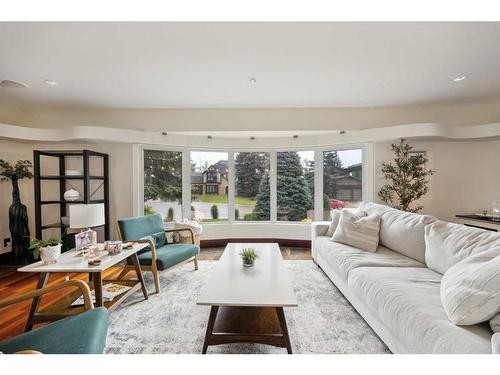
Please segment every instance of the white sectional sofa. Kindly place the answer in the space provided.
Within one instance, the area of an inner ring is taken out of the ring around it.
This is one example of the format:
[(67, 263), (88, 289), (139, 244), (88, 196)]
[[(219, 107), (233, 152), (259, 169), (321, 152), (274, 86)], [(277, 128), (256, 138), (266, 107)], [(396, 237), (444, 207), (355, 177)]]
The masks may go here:
[[(492, 340), (493, 333), (487, 322), (472, 326), (458, 326), (449, 321), (442, 304), (440, 296), (440, 285), (443, 275), (429, 267), (426, 262), (425, 227), (437, 221), (434, 217), (404, 212), (369, 202), (363, 202), (359, 209), (381, 217), (380, 244), (375, 254), (333, 241), (326, 235), (330, 222), (316, 222), (312, 224), (312, 255), (314, 260), (386, 344), (393, 353), (490, 353), (498, 351), (500, 344), (500, 334), (496, 334)], [(449, 254), (439, 254), (439, 262), (448, 268), (475, 251), (469, 247), (465, 250)], [(437, 261), (428, 254), (427, 259), (433, 264)], [(479, 229), (469, 228), (473, 231)]]

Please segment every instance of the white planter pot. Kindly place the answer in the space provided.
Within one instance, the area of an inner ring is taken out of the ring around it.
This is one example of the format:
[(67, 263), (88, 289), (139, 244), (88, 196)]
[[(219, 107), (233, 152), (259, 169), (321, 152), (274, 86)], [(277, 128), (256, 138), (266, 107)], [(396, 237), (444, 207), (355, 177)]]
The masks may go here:
[(41, 259), (44, 263), (45, 264), (51, 264), (56, 263), (61, 253), (61, 244), (59, 244), (54, 246), (40, 247), (39, 250)]

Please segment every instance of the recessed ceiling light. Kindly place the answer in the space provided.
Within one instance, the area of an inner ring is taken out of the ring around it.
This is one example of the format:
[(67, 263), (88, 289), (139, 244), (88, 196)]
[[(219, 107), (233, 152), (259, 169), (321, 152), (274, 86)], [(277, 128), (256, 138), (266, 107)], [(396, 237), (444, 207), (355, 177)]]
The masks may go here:
[(466, 79), (466, 77), (464, 74), (463, 76), (459, 76), (454, 78), (453, 80), (454, 82), (458, 82), (462, 81)]
[(52, 80), (47, 79), (43, 81), (45, 82), (44, 83), (51, 86), (55, 86), (59, 84), (57, 82)]
[(27, 85), (21, 82), (12, 80), (1, 80), (0, 83), (0, 87), (5, 89), (16, 90), (23, 89), (27, 89), (28, 87)]
[(256, 84), (257, 81), (256, 78), (253, 77), (249, 78), (250, 85), (251, 84), (253, 85)]

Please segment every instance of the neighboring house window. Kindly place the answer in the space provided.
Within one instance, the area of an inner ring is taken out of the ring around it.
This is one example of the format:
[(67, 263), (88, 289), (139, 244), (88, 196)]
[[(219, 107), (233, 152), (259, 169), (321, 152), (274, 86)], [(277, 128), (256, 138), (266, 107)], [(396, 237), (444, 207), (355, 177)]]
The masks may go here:
[(357, 207), (360, 203), (362, 199), (362, 155), (363, 151), (359, 149), (350, 150), (328, 151), (323, 152), (323, 172), (324, 216), (325, 220), (330, 219), (330, 209), (346, 207)]
[(182, 152), (172, 151), (144, 150), (144, 214), (159, 213), (167, 221), (182, 219)]
[(207, 172), (207, 181), (210, 182), (217, 182), (217, 177), (216, 173), (211, 172)]

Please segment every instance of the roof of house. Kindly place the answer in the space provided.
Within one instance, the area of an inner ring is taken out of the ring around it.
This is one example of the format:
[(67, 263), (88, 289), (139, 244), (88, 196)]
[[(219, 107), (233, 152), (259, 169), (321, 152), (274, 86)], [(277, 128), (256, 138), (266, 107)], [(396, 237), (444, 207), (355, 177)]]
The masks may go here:
[(228, 161), (226, 160), (219, 160), (217, 163), (213, 164), (213, 167), (223, 174), (226, 174), (228, 170)]

